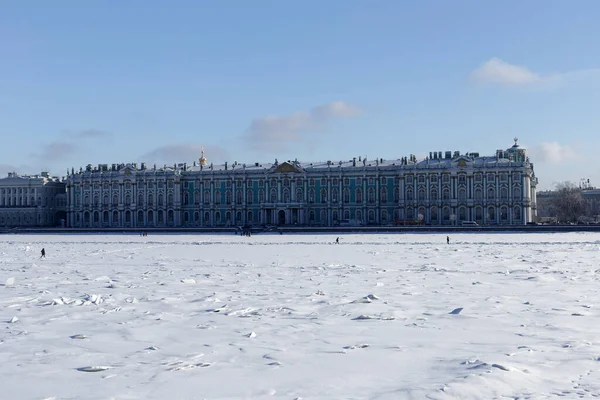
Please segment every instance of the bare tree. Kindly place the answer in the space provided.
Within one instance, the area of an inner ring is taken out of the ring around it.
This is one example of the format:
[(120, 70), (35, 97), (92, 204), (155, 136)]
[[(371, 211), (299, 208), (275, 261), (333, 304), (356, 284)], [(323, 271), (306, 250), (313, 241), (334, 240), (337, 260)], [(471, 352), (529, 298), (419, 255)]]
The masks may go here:
[(582, 189), (572, 182), (566, 181), (555, 184), (555, 193), (550, 202), (550, 207), (554, 214), (560, 222), (576, 222), (581, 217), (587, 215), (587, 204), (583, 197)]

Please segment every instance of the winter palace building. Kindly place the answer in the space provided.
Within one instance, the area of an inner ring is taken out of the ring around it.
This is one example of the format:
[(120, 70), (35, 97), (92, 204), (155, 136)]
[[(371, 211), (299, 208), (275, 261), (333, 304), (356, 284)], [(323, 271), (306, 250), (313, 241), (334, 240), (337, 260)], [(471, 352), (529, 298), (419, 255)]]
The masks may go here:
[(160, 167), (134, 164), (90, 165), (78, 172), (72, 171), (67, 177), (67, 226), (93, 228), (116, 227), (211, 227), (272, 225), (281, 226), (331, 226), (415, 224), (434, 225), (459, 225), (466, 221), (474, 221), (482, 225), (523, 225), (533, 220), (536, 210), (536, 178), (530, 161), (515, 139), (515, 144), (507, 150), (498, 150), (493, 156), (481, 156), (477, 153), (433, 152), (426, 159), (418, 161), (414, 155), (396, 160), (357, 158), (349, 160), (308, 163), (295, 161), (250, 164), (226, 163), (217, 166), (207, 162), (203, 152), (198, 162)]

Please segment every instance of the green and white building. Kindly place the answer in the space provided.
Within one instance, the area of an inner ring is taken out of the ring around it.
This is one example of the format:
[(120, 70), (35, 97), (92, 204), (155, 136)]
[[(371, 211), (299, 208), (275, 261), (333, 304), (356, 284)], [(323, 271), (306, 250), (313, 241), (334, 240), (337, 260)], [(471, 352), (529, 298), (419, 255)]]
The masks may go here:
[(159, 167), (136, 163), (89, 166), (67, 175), (67, 225), (71, 227), (94, 228), (115, 227), (170, 227), (174, 228), (279, 225), (284, 226), (330, 226), (419, 224), (430, 225), (458, 225), (465, 221), (474, 221), (481, 225), (522, 225), (533, 221), (536, 211), (536, 179), (532, 164), (515, 138), (515, 144), (507, 150), (498, 150), (492, 156), (481, 156), (477, 153), (461, 154), (457, 152), (433, 152), (420, 161), (413, 155), (394, 160), (358, 158), (320, 162), (276, 161), (272, 163), (209, 163), (203, 155), (197, 162)]

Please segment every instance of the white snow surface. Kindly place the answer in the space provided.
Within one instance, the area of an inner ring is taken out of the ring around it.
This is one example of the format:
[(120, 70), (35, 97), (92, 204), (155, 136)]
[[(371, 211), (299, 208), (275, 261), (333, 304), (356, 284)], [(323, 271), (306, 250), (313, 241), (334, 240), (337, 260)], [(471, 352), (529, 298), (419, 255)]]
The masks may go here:
[[(450, 234), (450, 245), (446, 244), (446, 234), (428, 234), (256, 235), (249, 237), (230, 235), (0, 235), (0, 399), (514, 399), (587, 398), (600, 397), (600, 233), (521, 234)], [(47, 258), (40, 259), (40, 248), (45, 247)]]

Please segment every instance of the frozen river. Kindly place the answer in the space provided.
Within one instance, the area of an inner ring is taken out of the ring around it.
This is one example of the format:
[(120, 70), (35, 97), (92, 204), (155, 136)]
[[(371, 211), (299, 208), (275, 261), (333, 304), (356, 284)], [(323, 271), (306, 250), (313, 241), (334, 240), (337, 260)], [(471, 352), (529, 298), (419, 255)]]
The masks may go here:
[[(1, 399), (492, 399), (600, 398), (600, 233), (518, 234), (451, 234), (448, 246), (445, 234), (340, 234), (340, 244), (334, 244), (337, 235), (256, 235), (249, 238), (232, 235), (4, 235), (0, 237), (0, 365)], [(40, 249), (46, 249), (46, 258), (40, 259)]]

